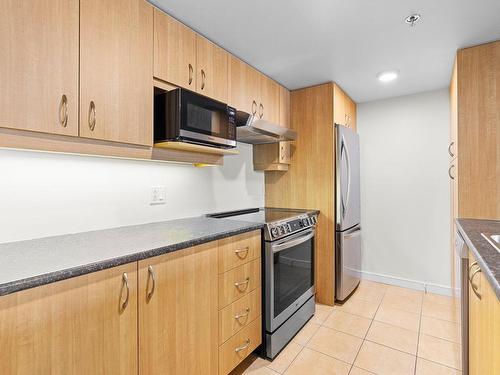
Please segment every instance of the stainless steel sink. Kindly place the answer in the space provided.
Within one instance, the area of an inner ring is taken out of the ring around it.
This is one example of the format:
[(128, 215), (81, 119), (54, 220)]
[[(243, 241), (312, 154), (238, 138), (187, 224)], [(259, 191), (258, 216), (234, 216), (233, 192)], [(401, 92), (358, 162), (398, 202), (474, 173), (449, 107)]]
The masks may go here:
[(481, 234), (496, 250), (500, 252), (500, 234), (482, 233)]

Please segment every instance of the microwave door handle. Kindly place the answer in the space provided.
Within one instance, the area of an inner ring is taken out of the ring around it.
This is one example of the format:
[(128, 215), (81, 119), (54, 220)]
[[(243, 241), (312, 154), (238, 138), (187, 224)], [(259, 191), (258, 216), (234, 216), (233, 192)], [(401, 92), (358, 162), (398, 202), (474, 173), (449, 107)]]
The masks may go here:
[(278, 244), (272, 244), (271, 246), (273, 253), (276, 253), (281, 251), (301, 244), (307, 241), (313, 237), (314, 237), (315, 233), (314, 229), (313, 231), (309, 231), (306, 235), (303, 235), (294, 239), (286, 241), (282, 243)]

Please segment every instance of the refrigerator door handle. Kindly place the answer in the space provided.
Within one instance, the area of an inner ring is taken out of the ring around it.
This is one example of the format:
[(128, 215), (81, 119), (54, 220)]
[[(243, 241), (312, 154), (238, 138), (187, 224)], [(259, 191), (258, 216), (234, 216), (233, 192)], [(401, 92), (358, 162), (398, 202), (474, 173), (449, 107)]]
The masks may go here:
[(342, 151), (344, 151), (346, 159), (347, 165), (347, 177), (348, 175), (347, 184), (347, 192), (345, 202), (343, 198), (343, 193), (341, 193), (342, 203), (342, 215), (343, 219), (345, 219), (347, 212), (348, 208), (349, 200), (351, 185), (351, 170), (349, 152), (346, 146), (346, 144), (344, 136), (342, 136), (341, 143), (341, 154), (342, 156)]

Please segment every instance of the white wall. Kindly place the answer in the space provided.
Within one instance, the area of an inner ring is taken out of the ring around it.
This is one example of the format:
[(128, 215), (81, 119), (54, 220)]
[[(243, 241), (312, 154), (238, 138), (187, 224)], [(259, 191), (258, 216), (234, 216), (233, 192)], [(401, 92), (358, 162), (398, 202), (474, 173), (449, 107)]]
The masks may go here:
[[(198, 168), (188, 165), (67, 155), (6, 150), (0, 150), (0, 243), (76, 232), (195, 216), (211, 212), (260, 206), (264, 206), (264, 173), (253, 171), (251, 145), (239, 144), (240, 155), (225, 157), (224, 167), (212, 167)], [(150, 205), (151, 186), (166, 185), (166, 205)]]
[(360, 136), (361, 160), (363, 251), (362, 269), (365, 277), (416, 288), (427, 288), (433, 292), (450, 293), (450, 245), (449, 226), (450, 214), (447, 146), (449, 141), (449, 108), (448, 89), (425, 93), (360, 104), (358, 108), (358, 131)]

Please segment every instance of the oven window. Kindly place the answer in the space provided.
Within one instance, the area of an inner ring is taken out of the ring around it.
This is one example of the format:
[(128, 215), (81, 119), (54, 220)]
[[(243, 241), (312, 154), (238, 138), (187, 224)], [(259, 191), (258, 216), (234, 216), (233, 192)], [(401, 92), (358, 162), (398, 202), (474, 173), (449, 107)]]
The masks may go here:
[(314, 285), (313, 258), (313, 237), (310, 240), (295, 246), (280, 251), (273, 254), (274, 260), (274, 319)]

